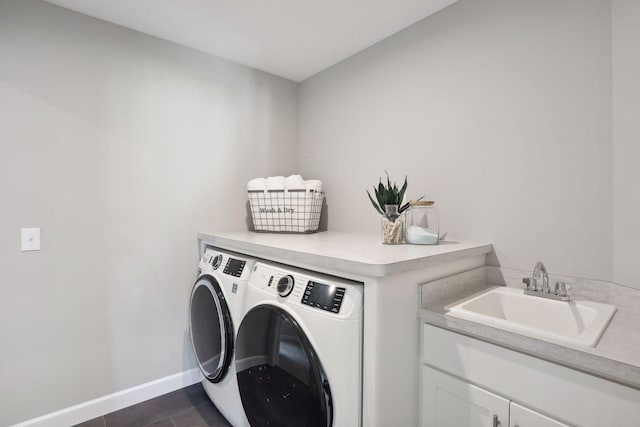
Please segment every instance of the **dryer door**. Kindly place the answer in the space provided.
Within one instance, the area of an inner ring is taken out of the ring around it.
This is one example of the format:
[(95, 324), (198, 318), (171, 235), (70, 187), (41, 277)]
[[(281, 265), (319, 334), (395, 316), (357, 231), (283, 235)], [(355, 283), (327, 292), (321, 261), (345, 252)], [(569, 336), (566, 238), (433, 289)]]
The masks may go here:
[(328, 427), (332, 425), (333, 410), (329, 383), (316, 353), (302, 329), (293, 317), (285, 311), (272, 305), (260, 305), (250, 310), (243, 320), (237, 334), (235, 358), (239, 391), (246, 415), (252, 427), (271, 426), (294, 427)]
[(231, 363), (233, 348), (233, 326), (228, 306), (220, 286), (216, 279), (210, 276), (202, 276), (197, 281), (192, 290), (190, 308), (190, 335), (195, 355), (203, 375), (211, 382), (218, 382), (223, 379)]

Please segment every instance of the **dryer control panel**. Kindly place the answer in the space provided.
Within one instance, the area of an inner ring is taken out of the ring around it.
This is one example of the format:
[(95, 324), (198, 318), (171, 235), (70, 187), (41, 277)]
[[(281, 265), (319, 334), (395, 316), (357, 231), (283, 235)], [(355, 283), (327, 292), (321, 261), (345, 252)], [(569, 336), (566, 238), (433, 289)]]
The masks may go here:
[(224, 268), (223, 273), (231, 275), (235, 277), (241, 277), (244, 268), (247, 261), (231, 258), (229, 258)]
[(335, 313), (339, 313), (346, 289), (343, 287), (338, 287), (334, 285), (329, 285), (311, 281), (309, 281), (307, 285), (302, 299), (302, 303), (310, 306)]
[(254, 259), (233, 255), (219, 251), (215, 248), (207, 247), (199, 263), (199, 268), (198, 275), (205, 273), (213, 274), (213, 273), (231, 276), (240, 280), (247, 280), (255, 263)]

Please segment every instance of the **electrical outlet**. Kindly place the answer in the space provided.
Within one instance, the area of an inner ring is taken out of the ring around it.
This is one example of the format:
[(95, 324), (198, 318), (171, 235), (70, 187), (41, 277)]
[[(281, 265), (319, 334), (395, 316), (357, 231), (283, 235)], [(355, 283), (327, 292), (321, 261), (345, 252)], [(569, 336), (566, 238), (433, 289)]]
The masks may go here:
[(21, 233), (22, 251), (39, 251), (41, 247), (40, 228), (22, 228)]

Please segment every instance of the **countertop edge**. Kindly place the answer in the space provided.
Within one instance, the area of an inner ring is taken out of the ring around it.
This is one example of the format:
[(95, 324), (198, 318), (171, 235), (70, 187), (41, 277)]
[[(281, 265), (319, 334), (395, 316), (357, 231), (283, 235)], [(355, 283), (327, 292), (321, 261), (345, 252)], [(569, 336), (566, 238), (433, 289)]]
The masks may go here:
[[(511, 350), (569, 368), (573, 369), (636, 389), (640, 389), (640, 367), (592, 354), (587, 353), (568, 347), (556, 344), (471, 321), (454, 317), (424, 308), (419, 308), (418, 317), (425, 323), (496, 345)], [(536, 343), (533, 347), (544, 348), (544, 353), (531, 350), (531, 343)], [(573, 356), (568, 358), (567, 355)]]
[(229, 250), (278, 262), (285, 262), (295, 259), (298, 263), (302, 262), (308, 267), (330, 268), (339, 271), (369, 277), (383, 277), (415, 269), (431, 266), (437, 264), (474, 256), (484, 255), (493, 252), (493, 244), (482, 244), (469, 248), (402, 261), (376, 264), (337, 258), (289, 249), (279, 248), (258, 243), (223, 237), (205, 233), (198, 233), (198, 239), (206, 244)]
[[(337, 268), (334, 263), (340, 264), (347, 261), (336, 258), (325, 256), (321, 257), (308, 253), (298, 251), (279, 248), (252, 242), (246, 242), (239, 240), (199, 233), (197, 238), (206, 244), (214, 246), (218, 248), (240, 253), (259, 258), (284, 264), (292, 264), (291, 259), (292, 255), (297, 255), (295, 265), (302, 268), (314, 269), (313, 267), (337, 270), (364, 276), (381, 277), (385, 276), (384, 272), (375, 265), (371, 267), (365, 267), (369, 264), (360, 263), (356, 263), (359, 268), (345, 269)], [(304, 257), (312, 258), (313, 262), (308, 262), (308, 260), (300, 260), (300, 254)], [(321, 258), (324, 262), (318, 262)]]

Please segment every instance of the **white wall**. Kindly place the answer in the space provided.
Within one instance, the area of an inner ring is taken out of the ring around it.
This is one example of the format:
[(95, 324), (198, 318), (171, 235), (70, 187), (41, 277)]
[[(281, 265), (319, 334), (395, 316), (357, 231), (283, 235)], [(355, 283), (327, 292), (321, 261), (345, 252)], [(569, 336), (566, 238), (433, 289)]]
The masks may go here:
[[(188, 298), (197, 262), (196, 232), (245, 228), (245, 182), (256, 175), (289, 174), (296, 171), (296, 84), (261, 72), (33, 0), (0, 0), (0, 425), (7, 425), (194, 367), (187, 338)], [(20, 227), (42, 226), (42, 251), (20, 253)]]
[(552, 273), (610, 280), (612, 269), (611, 67), (610, 6), (607, 0), (463, 0), (301, 83), (299, 93), (299, 158), (302, 174), (324, 180), (329, 210), (328, 227), (335, 230), (378, 231), (380, 222), (365, 193), (387, 169), (396, 181), (409, 176), (409, 197), (425, 196), (437, 202), (448, 238), (493, 242), (501, 266), (529, 270), (541, 259)]
[(640, 85), (638, 81), (640, 73), (640, 3), (636, 0), (612, 0), (613, 42), (613, 183), (614, 205), (613, 276), (614, 281), (640, 288), (640, 264), (637, 256), (640, 245), (640, 168), (638, 164), (640, 157)]

